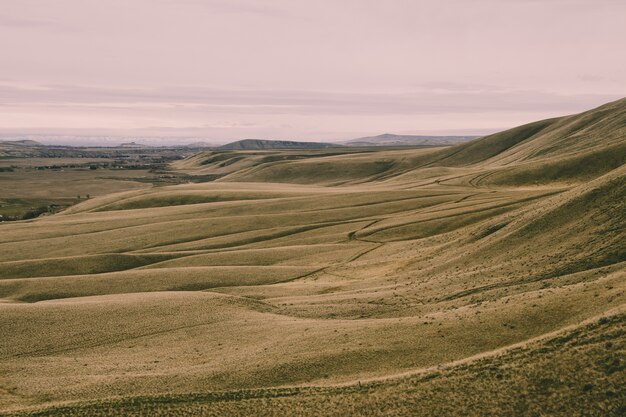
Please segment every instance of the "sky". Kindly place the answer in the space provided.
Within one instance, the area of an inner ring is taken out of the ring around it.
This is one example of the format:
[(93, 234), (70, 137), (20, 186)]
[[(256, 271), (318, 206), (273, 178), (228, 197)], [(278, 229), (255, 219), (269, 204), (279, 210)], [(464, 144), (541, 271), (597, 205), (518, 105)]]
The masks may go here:
[(314, 140), (339, 140), (384, 133), (440, 135), (482, 135), (540, 119), (580, 112), (626, 95), (626, 55), (623, 50), (626, 37), (626, 0), (131, 0), (0, 0), (0, 135), (159, 136), (175, 142), (191, 137), (213, 142), (247, 138)]

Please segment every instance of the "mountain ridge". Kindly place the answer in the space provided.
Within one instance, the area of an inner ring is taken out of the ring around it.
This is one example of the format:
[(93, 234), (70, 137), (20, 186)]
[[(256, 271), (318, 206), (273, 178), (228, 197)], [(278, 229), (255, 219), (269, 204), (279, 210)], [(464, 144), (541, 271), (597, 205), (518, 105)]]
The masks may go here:
[(375, 136), (370, 136), (353, 139), (343, 142), (341, 142), (349, 146), (444, 146), (453, 145), (475, 139), (481, 136), (460, 135), (462, 136), (450, 136), (444, 135), (440, 136), (434, 135), (400, 135), (389, 133), (385, 133)]
[(223, 145), (217, 147), (217, 149), (226, 150), (250, 150), (273, 149), (313, 149), (337, 147), (342, 146), (337, 144), (320, 142), (305, 142), (278, 140), (256, 139), (243, 139)]

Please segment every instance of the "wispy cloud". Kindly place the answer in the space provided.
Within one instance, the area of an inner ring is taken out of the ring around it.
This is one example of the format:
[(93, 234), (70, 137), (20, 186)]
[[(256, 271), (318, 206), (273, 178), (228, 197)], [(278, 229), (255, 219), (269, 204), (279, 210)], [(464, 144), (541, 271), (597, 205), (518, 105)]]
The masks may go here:
[(449, 83), (428, 83), (408, 93), (370, 93), (275, 90), (236, 90), (183, 87), (172, 87), (153, 89), (127, 89), (90, 87), (70, 85), (18, 86), (0, 83), (0, 103), (6, 105), (68, 107), (136, 108), (145, 110), (175, 108), (181, 111), (193, 112), (200, 111), (216, 111), (237, 114), (249, 112), (278, 114), (418, 114), (496, 112), (555, 111), (567, 112), (580, 110), (603, 102), (621, 98), (619, 94), (582, 94), (568, 95), (546, 91), (514, 90), (488, 85), (468, 85)]
[(181, 4), (194, 6), (213, 13), (228, 14), (253, 15), (276, 17), (285, 17), (290, 15), (285, 8), (276, 7), (267, 2), (252, 1), (232, 0), (160, 0), (162, 3), (180, 6)]
[(17, 18), (9, 16), (4, 16), (0, 15), (0, 27), (13, 28), (19, 28), (28, 29), (40, 27), (46, 28), (47, 27), (54, 27), (55, 23), (51, 21), (31, 19), (21, 18)]

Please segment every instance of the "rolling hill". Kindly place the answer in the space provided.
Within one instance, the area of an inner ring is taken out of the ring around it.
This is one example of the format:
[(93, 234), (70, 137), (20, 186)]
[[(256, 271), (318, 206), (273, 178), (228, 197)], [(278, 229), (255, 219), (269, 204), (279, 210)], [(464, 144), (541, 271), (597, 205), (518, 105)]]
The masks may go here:
[(626, 98), (577, 115), (536, 122), (454, 146), (381, 150), (360, 148), (223, 150), (202, 152), (172, 164), (170, 169), (189, 174), (220, 176), (218, 180), (113, 193), (84, 201), (57, 215), (0, 225), (0, 411), (8, 415), (571, 415), (622, 415), (626, 409), (626, 138)]
[(626, 105), (623, 99), (577, 115), (535, 122), (454, 146), (449, 147), (403, 150), (383, 150), (379, 152), (356, 152), (352, 155), (348, 153), (294, 158), (285, 158), (279, 162), (256, 158), (256, 155), (232, 154), (228, 157), (209, 153), (197, 155), (183, 164), (187, 171), (195, 169), (204, 172), (214, 158), (223, 158), (231, 162), (236, 159), (238, 169), (232, 171), (220, 181), (255, 181), (305, 183), (343, 184), (375, 180), (412, 181), (430, 177), (432, 172), (451, 174), (441, 176), (440, 181), (459, 183), (470, 181), (478, 181), (487, 185), (534, 185), (556, 183), (574, 183), (588, 180), (621, 166), (626, 160)]

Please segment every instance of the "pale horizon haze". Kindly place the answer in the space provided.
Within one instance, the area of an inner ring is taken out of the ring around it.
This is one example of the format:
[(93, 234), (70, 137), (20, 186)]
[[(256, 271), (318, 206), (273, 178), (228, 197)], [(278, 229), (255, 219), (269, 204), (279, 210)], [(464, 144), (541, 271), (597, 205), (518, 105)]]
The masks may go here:
[(215, 142), (245, 138), (308, 140), (341, 140), (384, 133), (438, 135), (482, 135), (536, 120), (584, 111), (626, 95), (626, 55), (624, 51), (626, 2), (617, 0), (465, 0), (426, 1), (174, 0), (0, 0), (0, 135), (122, 136), (179, 138), (192, 137)]

